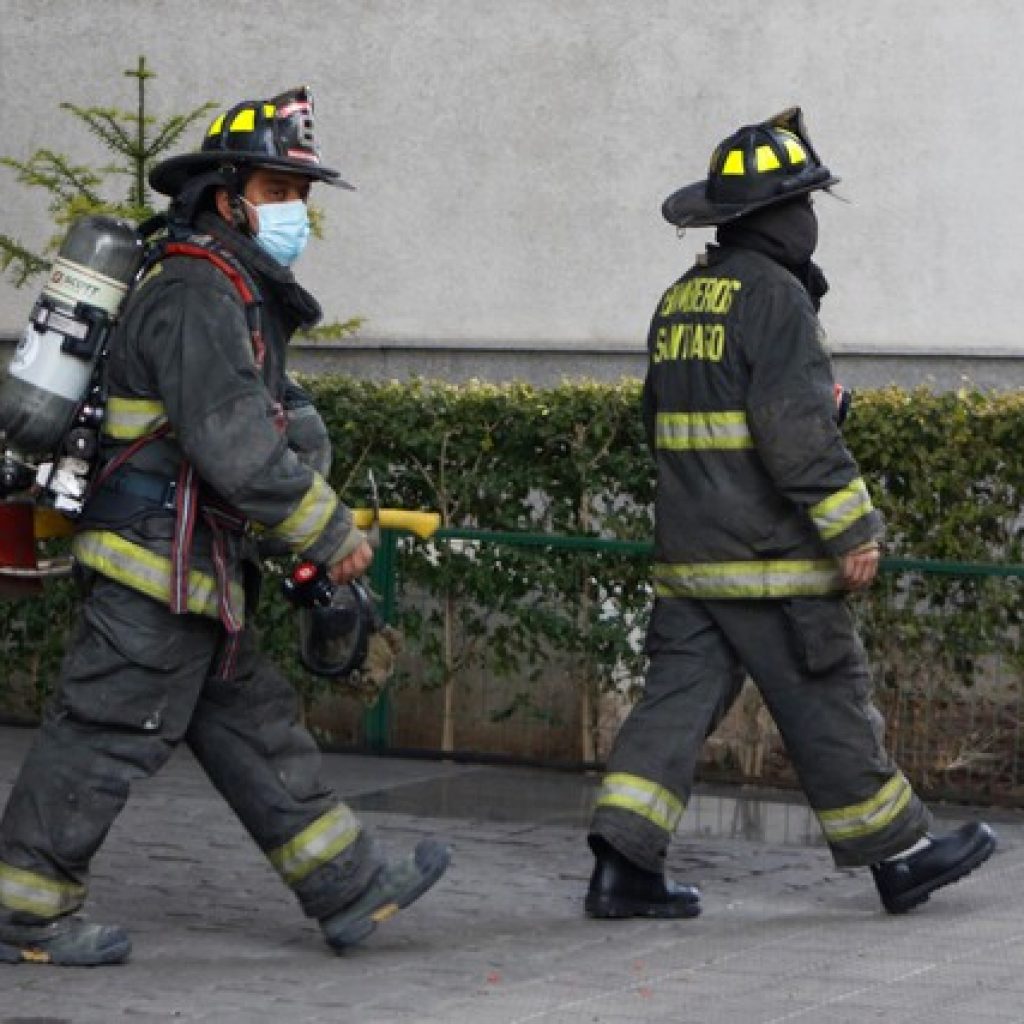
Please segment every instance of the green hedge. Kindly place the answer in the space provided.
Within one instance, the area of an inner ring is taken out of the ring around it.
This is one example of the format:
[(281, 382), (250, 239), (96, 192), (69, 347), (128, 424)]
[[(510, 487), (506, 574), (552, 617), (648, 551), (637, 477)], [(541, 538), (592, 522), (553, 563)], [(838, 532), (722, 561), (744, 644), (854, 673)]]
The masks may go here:
[[(547, 389), (515, 384), (378, 383), (332, 376), (308, 381), (334, 441), (333, 483), (352, 506), (369, 502), (367, 471), (373, 469), (383, 506), (436, 509), (447, 526), (649, 540), (653, 479), (639, 418), (640, 383), (567, 383)], [(470, 663), (523, 681), (506, 713), (530, 709), (530, 682), (552, 649), (568, 653), (583, 686), (601, 688), (635, 676), (639, 663), (635, 640), (649, 605), (646, 559), (451, 544), (445, 549), (410, 543), (401, 558), (403, 587), (429, 588), (439, 601), (404, 606), (401, 625), (421, 656), (413, 686), (445, 686)], [(977, 562), (1021, 562), (1020, 495), (1024, 486), (1024, 398), (1020, 394), (942, 393), (889, 389), (857, 394), (845, 432), (877, 504), (889, 520), (889, 554)], [(69, 588), (52, 585), (44, 599), (0, 605), (0, 627), (7, 675), (0, 682), (0, 713), (33, 716), (56, 671), (73, 610)], [(958, 652), (978, 639), (989, 642), (1020, 621), (1017, 588), (980, 588), (957, 578), (917, 599), (887, 591), (887, 610), (869, 605), (865, 611), (867, 638), (879, 651), (894, 638), (908, 644), (924, 609), (947, 625), (958, 610), (970, 612), (954, 638)], [(270, 650), (304, 690), (316, 687), (294, 662), (294, 621), (270, 580), (259, 620)], [(943, 639), (950, 630), (943, 625), (938, 643), (951, 665), (960, 657)], [(901, 615), (906, 637), (893, 625), (892, 608)]]

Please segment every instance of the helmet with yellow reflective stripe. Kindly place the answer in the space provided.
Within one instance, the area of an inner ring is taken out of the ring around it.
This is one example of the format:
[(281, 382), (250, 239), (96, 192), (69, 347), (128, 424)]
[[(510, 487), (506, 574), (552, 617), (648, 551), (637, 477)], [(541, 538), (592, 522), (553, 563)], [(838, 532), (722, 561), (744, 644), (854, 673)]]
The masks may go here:
[(255, 167), (276, 168), (348, 189), (353, 187), (340, 179), (339, 172), (322, 165), (314, 132), (313, 99), (311, 90), (303, 85), (267, 100), (247, 100), (237, 104), (217, 117), (207, 130), (200, 151), (176, 156), (157, 164), (150, 173), (149, 180), (155, 190), (169, 196), (176, 196), (187, 182), (196, 176), (223, 168), (234, 174)]
[(720, 143), (712, 154), (707, 178), (678, 190), (665, 200), (661, 211), (665, 219), (680, 227), (697, 227), (723, 224), (761, 208), (811, 191), (829, 188), (840, 180), (820, 161), (807, 133), (800, 108), (793, 107), (757, 124), (742, 127)]

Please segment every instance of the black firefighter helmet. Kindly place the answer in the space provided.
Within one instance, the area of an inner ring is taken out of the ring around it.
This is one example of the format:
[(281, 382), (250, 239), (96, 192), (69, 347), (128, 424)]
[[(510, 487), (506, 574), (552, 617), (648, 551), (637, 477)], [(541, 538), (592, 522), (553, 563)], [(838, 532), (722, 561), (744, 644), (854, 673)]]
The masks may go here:
[(811, 142), (799, 107), (792, 107), (762, 122), (742, 127), (719, 144), (712, 153), (707, 179), (682, 187), (666, 199), (662, 207), (664, 219), (679, 227), (702, 227), (722, 224), (762, 208), (815, 190), (828, 189), (840, 180), (822, 163)]
[(314, 131), (312, 90), (303, 85), (266, 100), (247, 100), (237, 104), (217, 117), (209, 127), (199, 151), (171, 157), (154, 166), (149, 175), (150, 184), (158, 192), (174, 198), (192, 178), (223, 169), (236, 173), (254, 167), (281, 169), (350, 190), (354, 187), (341, 179), (338, 171), (322, 165)]

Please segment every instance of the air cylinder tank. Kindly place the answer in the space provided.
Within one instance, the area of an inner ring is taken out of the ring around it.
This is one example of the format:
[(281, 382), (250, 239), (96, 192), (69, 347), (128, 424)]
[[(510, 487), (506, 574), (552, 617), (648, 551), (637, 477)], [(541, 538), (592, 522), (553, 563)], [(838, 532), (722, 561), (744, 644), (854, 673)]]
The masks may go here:
[(98, 356), (142, 262), (144, 247), (140, 236), (130, 223), (107, 216), (93, 215), (77, 220), (68, 231), (0, 386), (0, 432), (6, 445), (27, 456), (53, 452), (60, 442), (88, 388)]

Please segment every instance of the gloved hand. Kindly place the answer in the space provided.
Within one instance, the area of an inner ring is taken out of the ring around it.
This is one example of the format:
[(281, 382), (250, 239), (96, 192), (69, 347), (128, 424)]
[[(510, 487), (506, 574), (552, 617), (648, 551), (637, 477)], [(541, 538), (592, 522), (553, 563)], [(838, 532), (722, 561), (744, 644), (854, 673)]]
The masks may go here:
[(398, 656), (403, 648), (402, 634), (392, 626), (384, 625), (370, 635), (367, 644), (367, 653), (362, 667), (354, 672), (341, 684), (340, 689), (361, 700), (368, 707), (376, 703), (395, 670)]

